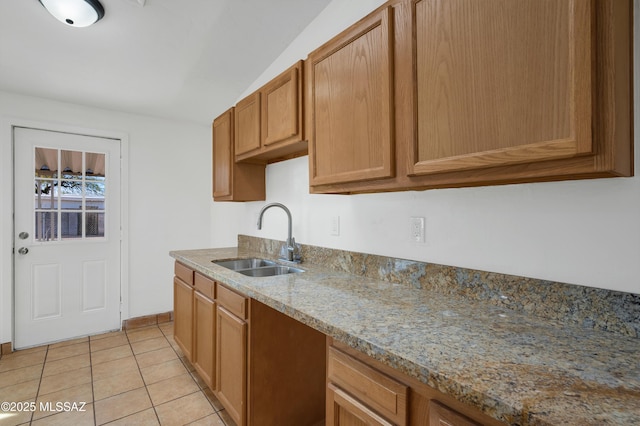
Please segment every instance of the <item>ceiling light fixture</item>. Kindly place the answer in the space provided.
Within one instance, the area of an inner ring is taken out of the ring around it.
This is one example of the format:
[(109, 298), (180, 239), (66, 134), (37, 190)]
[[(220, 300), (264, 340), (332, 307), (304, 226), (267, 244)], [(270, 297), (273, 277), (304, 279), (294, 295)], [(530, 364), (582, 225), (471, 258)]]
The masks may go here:
[(70, 26), (79, 27), (86, 27), (100, 20), (104, 15), (104, 8), (98, 0), (39, 0), (41, 4), (45, 7), (50, 14), (60, 21)]

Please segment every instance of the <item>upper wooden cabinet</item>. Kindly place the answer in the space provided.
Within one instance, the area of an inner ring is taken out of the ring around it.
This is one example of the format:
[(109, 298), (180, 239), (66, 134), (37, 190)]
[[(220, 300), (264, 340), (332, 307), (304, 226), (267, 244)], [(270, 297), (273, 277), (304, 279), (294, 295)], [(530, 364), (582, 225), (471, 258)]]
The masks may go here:
[[(632, 176), (632, 95), (631, 25), (632, 7), (631, 0), (476, 0), (392, 0), (311, 54), (307, 71), (307, 113), (310, 148), (311, 193), (345, 193), (404, 190), (603, 177)], [(389, 46), (381, 42), (360, 45), (351, 59), (341, 51), (360, 41), (373, 39), (377, 29), (371, 23), (385, 20), (389, 19)], [(373, 52), (392, 52), (389, 72), (370, 72)], [(377, 90), (355, 92), (335, 64), (348, 60), (359, 87), (372, 87)], [(379, 160), (390, 146), (391, 165), (384, 165)], [(389, 87), (388, 114), (381, 111), (388, 103), (382, 93)], [(390, 132), (389, 145), (379, 142)], [(348, 98), (349, 111), (344, 109), (342, 98)], [(380, 78), (389, 75), (389, 85)]]
[(299, 61), (258, 90), (237, 103), (236, 108), (235, 140), (236, 160), (246, 162), (264, 162), (269, 163), (306, 154), (307, 150), (307, 143), (304, 139), (303, 106), (303, 62)]
[[(303, 86), (303, 62), (299, 61), (291, 67), (269, 82), (261, 89), (262, 99), (262, 138), (264, 146), (273, 147), (279, 144), (291, 146), (303, 140)], [(297, 146), (296, 150), (306, 151), (307, 144), (305, 143)]]
[(214, 120), (212, 129), (213, 147), (213, 199), (231, 196), (232, 192), (233, 151), (233, 128), (234, 108), (231, 108)]
[(234, 125), (235, 109), (232, 107), (214, 120), (212, 125), (213, 151), (212, 167), (213, 171), (213, 197), (215, 201), (252, 201), (265, 200), (265, 164), (240, 164), (235, 162), (234, 149)]
[(360, 181), (391, 177), (394, 173), (393, 153), (394, 149), (393, 42), (393, 11), (391, 7), (383, 7), (310, 54), (306, 66), (306, 96), (307, 130), (309, 140), (310, 182), (312, 186), (327, 184)]
[(240, 158), (245, 154), (260, 148), (261, 142), (260, 94), (259, 92), (255, 92), (237, 103), (235, 109), (235, 135), (234, 137), (236, 158)]
[(444, 1), (414, 0), (412, 10), (414, 41), (416, 135), (410, 174), (424, 174), (473, 169), (569, 157), (592, 152), (592, 132), (593, 27), (594, 9), (591, 1), (489, 0), (476, 1), (452, 0)]

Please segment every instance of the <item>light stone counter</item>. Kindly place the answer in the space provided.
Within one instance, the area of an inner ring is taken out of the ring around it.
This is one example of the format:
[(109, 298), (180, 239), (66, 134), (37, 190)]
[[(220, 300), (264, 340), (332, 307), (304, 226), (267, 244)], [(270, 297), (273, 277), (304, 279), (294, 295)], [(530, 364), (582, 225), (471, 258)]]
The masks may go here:
[(577, 325), (511, 310), (483, 301), (337, 271), (324, 265), (302, 263), (303, 273), (264, 278), (251, 278), (216, 265), (211, 261), (242, 257), (271, 257), (262, 252), (233, 248), (172, 251), (171, 257), (195, 270), (314, 328), (497, 419), (512, 425), (640, 425), (640, 339), (597, 330), (589, 330)]

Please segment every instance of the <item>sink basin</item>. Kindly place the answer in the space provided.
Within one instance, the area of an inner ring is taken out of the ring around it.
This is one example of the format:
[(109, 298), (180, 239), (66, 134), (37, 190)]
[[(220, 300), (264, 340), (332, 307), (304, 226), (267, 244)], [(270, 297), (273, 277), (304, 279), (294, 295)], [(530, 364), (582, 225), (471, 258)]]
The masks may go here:
[(293, 273), (297, 273), (304, 272), (303, 270), (298, 268), (286, 266), (277, 265), (275, 266), (267, 266), (249, 269), (240, 270), (236, 271), (247, 276), (256, 277), (266, 277)]
[(211, 261), (220, 266), (236, 271), (240, 270), (257, 268), (267, 266), (272, 266), (277, 264), (272, 261), (263, 259), (255, 258), (247, 258), (243, 259), (236, 259), (220, 261)]
[(304, 270), (290, 266), (278, 265), (276, 262), (269, 260), (257, 258), (246, 258), (242, 259), (234, 259), (218, 261), (212, 261), (213, 263), (247, 276), (256, 277), (267, 277), (287, 274), (304, 272)]

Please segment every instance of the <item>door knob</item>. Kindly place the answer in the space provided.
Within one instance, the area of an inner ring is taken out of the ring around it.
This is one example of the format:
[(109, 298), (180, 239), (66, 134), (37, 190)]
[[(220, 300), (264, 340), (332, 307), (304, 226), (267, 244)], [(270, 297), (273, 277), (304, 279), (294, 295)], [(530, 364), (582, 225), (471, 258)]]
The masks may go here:
[(18, 236), (19, 238), (23, 240), (28, 238), (29, 236), (30, 235), (26, 232), (20, 232)]
[(26, 255), (29, 251), (28, 248), (24, 247), (20, 247), (22, 248), (19, 248), (18, 253), (22, 255)]

